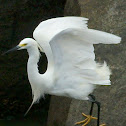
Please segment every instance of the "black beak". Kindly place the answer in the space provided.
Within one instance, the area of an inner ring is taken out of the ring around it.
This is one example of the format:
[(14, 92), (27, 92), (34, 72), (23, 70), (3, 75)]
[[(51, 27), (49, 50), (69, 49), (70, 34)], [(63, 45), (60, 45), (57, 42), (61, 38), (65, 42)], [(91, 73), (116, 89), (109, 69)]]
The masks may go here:
[(4, 55), (11, 52), (18, 50), (20, 47), (21, 46), (17, 46), (9, 50), (2, 54), (3, 55)]

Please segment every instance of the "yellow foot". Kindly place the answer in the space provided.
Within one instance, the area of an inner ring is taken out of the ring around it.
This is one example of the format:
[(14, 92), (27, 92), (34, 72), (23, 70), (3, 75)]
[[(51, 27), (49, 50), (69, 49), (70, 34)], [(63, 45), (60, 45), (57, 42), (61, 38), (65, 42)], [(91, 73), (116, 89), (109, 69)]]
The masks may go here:
[[(98, 120), (96, 119), (98, 118), (88, 115), (87, 115), (83, 113), (81, 114), (86, 117), (86, 119), (82, 121), (75, 123), (75, 125), (82, 124), (84, 125), (81, 126), (86, 126), (91, 120), (92, 119)], [(105, 125), (100, 125), (103, 126)], [(84, 123), (85, 124), (83, 124), (83, 123)]]

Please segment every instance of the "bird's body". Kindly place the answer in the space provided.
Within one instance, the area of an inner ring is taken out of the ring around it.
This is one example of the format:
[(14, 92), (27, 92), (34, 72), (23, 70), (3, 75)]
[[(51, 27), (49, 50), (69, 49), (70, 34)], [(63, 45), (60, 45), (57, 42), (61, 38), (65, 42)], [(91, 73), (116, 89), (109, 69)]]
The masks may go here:
[[(38, 91), (33, 89), (34, 95), (35, 96), (33, 101), (37, 101), (35, 100), (39, 99), (40, 95), (40, 93), (42, 97), (45, 93), (50, 94), (61, 96), (70, 96), (69, 93), (71, 92), (67, 87), (69, 86), (67, 85), (65, 90), (65, 84), (60, 87), (59, 88), (56, 82), (55, 83), (56, 79), (56, 75), (54, 71), (54, 61), (52, 51), (49, 43), (52, 38), (57, 34), (66, 29), (71, 28), (87, 28), (87, 24), (86, 24), (88, 19), (87, 18), (83, 18), (79, 17), (80, 18), (74, 17), (62, 17), (60, 18), (55, 18), (44, 21), (40, 23), (33, 33), (33, 36), (38, 43), (40, 44), (44, 51), (47, 57), (48, 61), (48, 66), (47, 71), (41, 76), (44, 76), (45, 82), (44, 84), (44, 81), (41, 81), (41, 87), (43, 83), (42, 91)], [(29, 77), (29, 81), (31, 79), (32, 77)], [(40, 88), (38, 88), (38, 90), (42, 89)], [(35, 79), (35, 83), (37, 82)], [(36, 95), (34, 94), (36, 91)], [(74, 20), (73, 21), (73, 22), (70, 21)], [(37, 84), (36, 87), (38, 87)], [(45, 90), (44, 88), (45, 86)], [(66, 92), (70, 92), (68, 93)], [(32, 86), (32, 83), (31, 84)]]
[[(40, 23), (33, 33), (34, 39), (28, 38), (22, 40), (19, 44), (20, 49), (27, 49), (29, 56), (27, 67), (28, 77), (31, 85), (33, 96), (33, 100), (32, 104), (38, 101), (44, 94), (48, 94), (60, 96), (64, 96), (82, 100), (89, 100), (88, 95), (93, 92), (94, 88), (98, 85), (111, 85), (110, 78), (111, 73), (106, 63), (102, 64), (96, 63), (93, 44), (97, 44), (101, 43), (108, 44), (116, 44), (120, 43), (121, 39), (120, 37), (104, 32), (87, 28), (87, 18), (77, 17), (61, 17), (59, 18), (55, 18), (44, 21)], [(40, 56), (39, 48), (46, 54), (48, 61), (47, 71), (43, 74), (38, 73), (38, 66), (37, 64), (39, 60)]]
[[(87, 18), (77, 17), (61, 17), (59, 18), (55, 18), (44, 21), (40, 23), (33, 33), (33, 37), (34, 37), (37, 43), (39, 43), (46, 55), (48, 60), (48, 65), (47, 70), (44, 74), (40, 76), (40, 78), (44, 77), (42, 81), (40, 82), (42, 87), (39, 90), (42, 88), (43, 91), (42, 91), (33, 90), (34, 98), (33, 102), (40, 98), (40, 93), (43, 97), (44, 94), (48, 94), (60, 96), (65, 96), (77, 99), (84, 100), (88, 100), (88, 96), (93, 90), (96, 86), (97, 85), (110, 85), (110, 79), (109, 81), (110, 74), (111, 72), (105, 62), (103, 66), (95, 62), (95, 57), (93, 44), (103, 43), (108, 44), (116, 44), (120, 42), (120, 38), (114, 35), (107, 33), (91, 29), (88, 29), (87, 24), (88, 19)], [(36, 79), (35, 82), (30, 84), (34, 84), (38, 88)], [(29, 81), (31, 77), (29, 77)], [(34, 94), (36, 91), (36, 95)]]

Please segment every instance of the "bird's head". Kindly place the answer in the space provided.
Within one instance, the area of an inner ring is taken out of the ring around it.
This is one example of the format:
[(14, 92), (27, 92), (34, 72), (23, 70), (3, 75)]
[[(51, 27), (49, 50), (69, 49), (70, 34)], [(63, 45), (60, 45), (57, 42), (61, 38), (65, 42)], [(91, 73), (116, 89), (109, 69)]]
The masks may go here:
[(30, 38), (26, 38), (24, 39), (15, 47), (5, 52), (4, 54), (18, 50), (27, 49), (31, 47), (37, 46), (41, 52), (43, 52), (42, 48), (34, 39)]

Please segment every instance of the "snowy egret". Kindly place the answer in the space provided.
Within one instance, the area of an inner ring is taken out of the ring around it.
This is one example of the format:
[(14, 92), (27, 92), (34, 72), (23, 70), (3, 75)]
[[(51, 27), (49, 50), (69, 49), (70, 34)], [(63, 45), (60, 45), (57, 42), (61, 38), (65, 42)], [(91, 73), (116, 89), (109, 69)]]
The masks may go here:
[[(28, 78), (31, 85), (33, 96), (33, 101), (31, 105), (26, 113), (29, 111), (33, 104), (46, 94), (69, 97), (81, 100), (88, 100), (92, 102), (89, 116), (84, 114), (87, 118), (83, 121), (76, 123), (77, 124), (86, 123), (82, 125), (84, 126), (89, 123), (91, 119), (97, 119), (94, 117), (92, 117), (92, 112), (94, 103), (98, 104), (98, 113), (97, 126), (99, 126), (100, 103), (96, 101), (94, 96), (91, 94), (97, 85), (111, 85), (110, 78), (111, 73), (109, 68), (106, 63), (100, 64), (95, 61), (95, 57), (93, 44), (97, 44), (101, 43), (108, 44), (116, 44), (120, 43), (121, 39), (120, 37), (104, 32), (96, 30), (90, 29), (87, 27), (87, 23), (88, 19), (81, 17), (60, 17), (58, 18), (53, 18), (42, 22), (38, 25), (33, 34), (34, 39), (30, 38), (26, 38), (21, 41), (17, 46), (12, 49), (8, 50), (6, 53), (17, 50), (27, 49), (29, 56), (27, 66)], [(40, 56), (40, 51), (45, 52), (48, 60), (48, 64), (46, 72), (43, 74), (38, 73), (38, 66), (37, 64), (39, 60)]]

